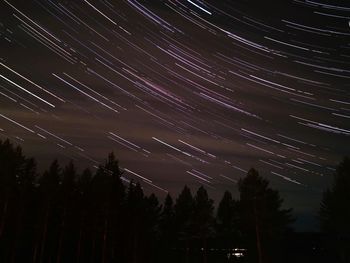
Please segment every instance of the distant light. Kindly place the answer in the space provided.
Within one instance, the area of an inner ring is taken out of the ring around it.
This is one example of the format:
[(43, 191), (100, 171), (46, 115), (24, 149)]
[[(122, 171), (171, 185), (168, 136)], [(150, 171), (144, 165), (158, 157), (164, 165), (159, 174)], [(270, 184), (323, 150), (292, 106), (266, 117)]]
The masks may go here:
[(243, 257), (243, 253), (232, 253), (232, 256), (234, 256), (238, 258)]

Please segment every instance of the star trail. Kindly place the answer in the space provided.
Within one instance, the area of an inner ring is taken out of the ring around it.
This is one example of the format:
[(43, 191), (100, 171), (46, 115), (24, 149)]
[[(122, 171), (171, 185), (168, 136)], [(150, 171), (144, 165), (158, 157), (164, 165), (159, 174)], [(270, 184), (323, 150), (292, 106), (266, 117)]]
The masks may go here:
[(350, 5), (335, 5), (325, 1), (257, 1), (137, 0), (19, 1), (0, 0), (0, 138), (9, 138), (22, 145), (26, 153), (46, 162), (56, 157), (65, 161), (70, 159), (93, 169), (101, 163), (111, 150), (118, 156), (123, 172), (123, 181), (138, 180), (146, 190), (164, 196), (166, 192), (177, 193), (184, 184), (195, 187), (203, 184), (216, 200), (226, 188), (236, 192), (236, 182), (253, 166), (280, 191), (288, 204), (292, 204), (297, 212), (314, 213), (323, 190), (329, 183), (337, 163), (350, 152)]

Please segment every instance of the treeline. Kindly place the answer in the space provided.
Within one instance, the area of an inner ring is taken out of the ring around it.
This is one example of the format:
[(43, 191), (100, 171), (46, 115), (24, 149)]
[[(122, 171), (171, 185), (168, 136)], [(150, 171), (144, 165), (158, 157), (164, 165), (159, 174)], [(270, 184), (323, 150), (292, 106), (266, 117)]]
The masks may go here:
[[(293, 221), (290, 209), (282, 209), (282, 199), (277, 191), (270, 188), (267, 180), (263, 178), (253, 169), (238, 183), (239, 199), (235, 200), (229, 192), (225, 192), (216, 210), (204, 187), (200, 187), (193, 195), (186, 185), (174, 201), (169, 194), (161, 205), (154, 193), (146, 197), (140, 184), (132, 181), (128, 184), (123, 183), (121, 179), (122, 172), (115, 157), (112, 152), (104, 163), (93, 173), (87, 169), (78, 174), (72, 161), (62, 168), (57, 161), (53, 161), (48, 170), (41, 174), (37, 173), (35, 160), (24, 156), (20, 147), (12, 145), (8, 140), (0, 141), (0, 262), (31, 262), (36, 263), (83, 262), (133, 262), (265, 262), (278, 262), (278, 257), (283, 251), (283, 236), (290, 230), (290, 225)], [(245, 249), (232, 251), (233, 247)], [(243, 258), (238, 257), (241, 253), (245, 254)], [(213, 261), (214, 253), (218, 253)]]

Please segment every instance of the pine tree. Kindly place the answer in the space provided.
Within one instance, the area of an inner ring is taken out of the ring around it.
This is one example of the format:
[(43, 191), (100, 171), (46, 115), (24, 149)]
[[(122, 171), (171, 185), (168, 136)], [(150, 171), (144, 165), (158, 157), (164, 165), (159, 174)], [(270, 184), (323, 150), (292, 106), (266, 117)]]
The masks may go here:
[(154, 193), (145, 198), (144, 225), (144, 232), (143, 239), (145, 255), (143, 262), (148, 263), (154, 262), (156, 258), (155, 255), (158, 251), (157, 243), (156, 242), (160, 236), (159, 227), (159, 221), (161, 210), (161, 206), (159, 203), (158, 199)]
[(126, 213), (128, 232), (127, 245), (128, 247), (127, 251), (127, 255), (128, 261), (134, 263), (141, 262), (144, 254), (143, 248), (142, 237), (144, 230), (145, 201), (145, 197), (141, 185), (138, 183), (135, 184), (132, 180), (129, 185), (126, 201)]
[(239, 236), (239, 218), (238, 201), (234, 200), (231, 193), (226, 190), (218, 206), (216, 218), (216, 228), (217, 238), (223, 242), (223, 247), (229, 248), (238, 243)]
[(331, 246), (340, 258), (341, 262), (350, 262), (350, 208), (349, 204), (350, 200), (350, 158), (346, 157), (338, 166), (334, 175), (334, 181), (332, 187), (324, 192), (320, 209), (320, 222), (321, 230), (332, 235), (336, 236), (337, 242), (334, 242)]
[(213, 211), (214, 209), (213, 204), (213, 200), (209, 198), (206, 190), (201, 186), (197, 191), (194, 200), (192, 220), (192, 227), (194, 232), (194, 236), (201, 241), (202, 245), (203, 257), (203, 262), (206, 263), (207, 261), (207, 240), (209, 236), (213, 235), (213, 228), (214, 222)]
[[(271, 261), (272, 251), (274, 247), (282, 236), (284, 234), (289, 230), (289, 225), (293, 220), (291, 213), (291, 209), (282, 209), (283, 200), (280, 196), (278, 191), (274, 190), (269, 187), (269, 181), (260, 176), (256, 170), (252, 169), (248, 172), (247, 176), (240, 180), (238, 185), (240, 194), (239, 206), (240, 210), (240, 223), (242, 232), (249, 250), (252, 252), (256, 251), (256, 255), (258, 263)], [(250, 255), (254, 257), (254, 253)]]
[(63, 170), (62, 175), (62, 181), (59, 187), (58, 197), (57, 204), (59, 223), (58, 236), (58, 242), (56, 262), (68, 261), (69, 257), (64, 260), (64, 254), (74, 255), (74, 248), (76, 245), (76, 238), (77, 226), (75, 221), (77, 214), (77, 207), (78, 192), (76, 183), (77, 175), (76, 169), (72, 161), (70, 161)]
[(37, 256), (40, 263), (50, 261), (55, 261), (56, 252), (58, 236), (57, 237), (58, 232), (59, 224), (57, 205), (58, 190), (61, 182), (61, 169), (56, 159), (51, 164), (48, 171), (45, 171), (43, 175), (39, 181), (39, 189), (41, 197), (41, 212), (39, 216), (40, 220), (38, 227), (42, 230), (38, 238), (35, 250), (35, 259)]
[(89, 209), (90, 223), (93, 231), (92, 236), (92, 249), (91, 251), (93, 259), (104, 263), (111, 260), (114, 256), (117, 248), (119, 233), (121, 223), (120, 219), (122, 215), (121, 207), (124, 197), (124, 187), (121, 181), (120, 177), (122, 173), (119, 167), (118, 161), (113, 153), (110, 153), (104, 165), (100, 165), (96, 172), (96, 173), (91, 182), (91, 195), (90, 199), (91, 203), (91, 208)]
[(176, 234), (175, 225), (175, 214), (173, 200), (169, 193), (167, 194), (162, 209), (160, 216), (159, 223), (159, 230), (160, 234), (159, 241), (159, 250), (160, 258), (159, 263), (167, 259), (171, 261), (172, 250), (175, 245), (174, 239)]
[(171, 243), (171, 239), (174, 238), (175, 232), (174, 228), (175, 218), (175, 214), (173, 200), (169, 193), (167, 195), (164, 202), (160, 216), (159, 225), (161, 235), (160, 239), (164, 241), (163, 244), (169, 244)]
[(184, 242), (186, 253), (186, 262), (188, 262), (190, 253), (190, 243), (192, 236), (193, 232), (191, 228), (193, 208), (194, 203), (192, 195), (190, 190), (186, 185), (179, 195), (177, 199), (174, 207), (175, 213), (175, 225), (177, 238), (180, 242)]
[[(26, 215), (32, 214), (29, 210), (33, 196), (34, 182), (36, 175), (36, 164), (34, 159), (27, 159), (23, 154), (20, 146), (14, 146), (9, 140), (1, 141), (0, 139), (0, 261), (14, 261), (20, 257), (16, 252), (24, 245), (30, 243), (29, 231), (26, 219)], [(23, 249), (23, 251), (28, 252), (28, 249)]]
[(77, 225), (78, 225), (77, 229), (78, 233), (76, 249), (75, 253), (73, 253), (74, 257), (77, 263), (84, 262), (88, 261), (87, 255), (89, 250), (89, 246), (91, 243), (92, 221), (92, 214), (90, 216), (92, 199), (93, 199), (91, 188), (91, 184), (93, 175), (89, 169), (85, 169), (81, 175), (78, 179), (77, 184), (78, 191), (77, 212)]

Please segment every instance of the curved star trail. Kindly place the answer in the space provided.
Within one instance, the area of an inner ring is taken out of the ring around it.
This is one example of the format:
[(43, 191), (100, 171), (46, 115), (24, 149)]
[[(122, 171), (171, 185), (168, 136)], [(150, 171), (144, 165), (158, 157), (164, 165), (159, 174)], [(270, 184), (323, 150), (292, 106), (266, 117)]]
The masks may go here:
[(251, 167), (255, 167), (281, 191), (287, 202), (302, 211), (317, 207), (321, 191), (329, 182), (335, 166), (350, 150), (350, 33), (349, 26), (350, 6), (342, 6), (316, 1), (286, 1), (282, 4), (271, 1), (258, 4), (252, 1), (151, 1), (122, 1), (92, 0), (68, 1), (17, 1), (1, 0), (0, 5), (0, 135), (3, 139), (8, 137), (20, 143), (28, 153), (44, 161), (57, 156), (64, 160), (71, 159), (91, 167), (97, 167), (109, 151), (115, 150), (124, 171), (123, 180), (141, 180), (144, 188), (162, 195), (168, 191), (175, 193), (185, 184), (195, 187), (203, 184), (217, 200), (225, 189), (235, 190), (235, 184)]

